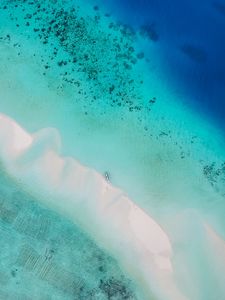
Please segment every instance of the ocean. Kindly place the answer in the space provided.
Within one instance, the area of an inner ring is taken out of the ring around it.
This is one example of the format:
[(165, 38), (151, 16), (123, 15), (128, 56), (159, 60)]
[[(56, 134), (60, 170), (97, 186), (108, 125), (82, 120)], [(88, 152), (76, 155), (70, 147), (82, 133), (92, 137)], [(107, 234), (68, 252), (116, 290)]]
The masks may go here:
[[(145, 36), (149, 41), (149, 47), (156, 47), (157, 54), (163, 62), (163, 70), (171, 80), (171, 84), (177, 88), (185, 91), (185, 94), (190, 96), (188, 104), (193, 106), (208, 119), (224, 129), (224, 123), (225, 79), (225, 64), (224, 60), (225, 42), (225, 5), (223, 1), (172, 1), (141, 0), (139, 1), (107, 1), (107, 10), (114, 15), (119, 21), (130, 26), (136, 31), (142, 31), (142, 28), (146, 28), (149, 33)], [(104, 5), (104, 1), (100, 2), (99, 6)]]
[(225, 269), (225, 204), (225, 157), (224, 120), (225, 82), (224, 40), (225, 6), (222, 1), (177, 2), (161, 1), (72, 1), (64, 0), (32, 1), (2, 0), (0, 7), (0, 241), (0, 299), (94, 299), (179, 300), (183, 299), (204, 300), (224, 299), (225, 295), (223, 280)]

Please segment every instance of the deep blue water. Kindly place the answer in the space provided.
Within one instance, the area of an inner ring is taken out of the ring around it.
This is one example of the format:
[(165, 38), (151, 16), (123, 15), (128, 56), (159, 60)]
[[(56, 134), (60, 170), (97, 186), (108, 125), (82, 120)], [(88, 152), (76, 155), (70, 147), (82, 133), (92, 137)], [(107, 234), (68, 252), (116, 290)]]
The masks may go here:
[(124, 23), (131, 26), (137, 31), (144, 27), (144, 32), (148, 34), (149, 43), (157, 43), (160, 54), (165, 63), (165, 70), (175, 86), (179, 86), (188, 95), (192, 105), (216, 122), (221, 127), (225, 128), (225, 20), (225, 1), (221, 0), (185, 0), (181, 1), (177, 0), (108, 0), (107, 3), (102, 0), (109, 7), (109, 11)]

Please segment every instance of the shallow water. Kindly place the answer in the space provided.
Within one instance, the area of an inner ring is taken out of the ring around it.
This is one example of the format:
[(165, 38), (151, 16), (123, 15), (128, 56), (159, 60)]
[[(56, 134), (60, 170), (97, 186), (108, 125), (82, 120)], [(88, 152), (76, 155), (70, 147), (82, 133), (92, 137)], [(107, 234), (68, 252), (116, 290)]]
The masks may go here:
[(42, 206), (30, 195), (22, 190), (21, 187), (10, 179), (1, 174), (1, 188), (0, 193), (1, 197), (0, 208), (1, 248), (1, 275), (0, 279), (1, 285), (0, 295), (1, 299), (107, 299), (111, 297), (118, 299), (136, 299), (135, 294), (135, 290), (130, 281), (126, 278), (115, 260), (100, 249), (87, 234), (84, 233), (81, 229), (70, 222)]
[[(207, 118), (193, 105), (196, 92), (183, 78), (188, 74), (189, 62), (180, 79), (181, 85), (162, 55), (162, 37), (154, 32), (154, 27), (150, 27), (150, 38), (154, 41), (153, 47), (145, 36), (134, 33), (130, 28), (115, 21), (119, 17), (116, 12), (109, 16), (104, 13), (109, 7), (93, 7), (93, 3), (54, 1), (32, 2), (2, 1), (0, 13), (0, 52), (1, 56), (0, 99), (0, 111), (11, 117), (28, 131), (33, 132), (48, 127), (56, 128), (62, 139), (61, 153), (73, 157), (89, 168), (97, 170), (104, 177), (106, 173), (110, 185), (120, 187), (139, 206), (158, 222), (169, 237), (173, 252), (171, 260), (175, 285), (186, 299), (222, 299), (225, 294), (222, 279), (224, 272), (224, 257), (218, 255), (224, 246), (224, 202), (225, 162), (224, 132)], [(86, 226), (90, 220), (81, 210), (83, 229), (76, 217), (71, 224), (62, 211), (52, 212), (54, 208), (42, 191), (40, 198), (36, 197), (38, 182), (34, 181), (28, 190), (24, 177), (10, 173), (14, 179), (2, 176), (1, 183), (2, 194), (1, 209), (2, 236), (1, 245), (4, 249), (1, 260), (2, 299), (11, 299), (75, 299), (132, 299), (136, 297), (142, 299), (143, 282), (123, 265), (124, 253), (131, 254), (133, 249), (123, 247), (120, 253), (106, 247), (99, 240), (100, 231), (95, 233)], [(204, 52), (184, 41), (180, 50), (193, 61), (205, 62)], [(182, 299), (163, 293), (159, 282), (149, 284), (147, 299)], [(47, 130), (34, 157), (45, 153), (55, 142), (55, 133)], [(90, 186), (95, 186), (95, 179), (90, 176), (86, 183), (85, 197), (91, 201), (95, 197)], [(133, 261), (132, 265), (142, 274), (146, 270)], [(4, 166), (4, 145), (1, 145), (0, 158)], [(107, 229), (107, 224), (100, 218), (97, 222)], [(10, 257), (12, 240), (16, 244)], [(169, 56), (173, 48), (168, 43)], [(2, 135), (7, 137), (7, 132), (0, 130)], [(52, 276), (51, 267), (58, 275)], [(109, 240), (115, 238), (111, 231)], [(32, 156), (27, 164), (31, 167)], [(71, 283), (62, 287), (64, 281)], [(216, 93), (212, 85), (211, 92)], [(6, 163), (4, 171), (8, 172)], [(222, 91), (217, 98), (221, 99)]]

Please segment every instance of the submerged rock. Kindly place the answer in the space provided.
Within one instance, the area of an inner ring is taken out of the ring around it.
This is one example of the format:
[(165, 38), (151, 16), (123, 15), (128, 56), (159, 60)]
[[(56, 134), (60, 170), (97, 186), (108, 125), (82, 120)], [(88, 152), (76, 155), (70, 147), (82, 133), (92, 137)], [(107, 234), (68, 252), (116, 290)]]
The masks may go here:
[(201, 63), (206, 61), (207, 59), (207, 55), (205, 51), (199, 47), (193, 46), (195, 45), (187, 44), (183, 44), (180, 48), (180, 50), (192, 60), (196, 62), (197, 62)]
[(157, 31), (156, 32), (156, 27), (154, 23), (150, 23), (152, 24), (146, 24), (141, 26), (139, 31), (141, 36), (142, 36), (149, 39), (150, 40), (154, 42), (157, 42), (159, 39), (159, 35)]

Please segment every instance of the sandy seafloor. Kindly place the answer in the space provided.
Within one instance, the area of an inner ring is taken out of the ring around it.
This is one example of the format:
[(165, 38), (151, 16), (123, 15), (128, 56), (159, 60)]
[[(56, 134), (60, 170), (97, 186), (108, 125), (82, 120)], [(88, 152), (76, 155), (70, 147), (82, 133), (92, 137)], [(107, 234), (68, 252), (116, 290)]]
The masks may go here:
[[(167, 234), (172, 246), (173, 279), (183, 299), (204, 300), (225, 299), (225, 290), (223, 282), (225, 270), (225, 148), (223, 132), (208, 122), (183, 100), (187, 96), (172, 85), (168, 74), (164, 74), (157, 51), (152, 51), (152, 59), (147, 61), (143, 53), (146, 41), (126, 27), (115, 22), (112, 16), (105, 15), (101, 10), (93, 9), (92, 3), (61, 1), (8, 1), (2, 0), (0, 10), (0, 112), (14, 120), (29, 132), (35, 132), (43, 128), (55, 127), (61, 137), (61, 154), (72, 157), (90, 169), (94, 169), (103, 176), (107, 173), (112, 186), (118, 187), (155, 220)], [(35, 183), (28, 190), (22, 179), (9, 172), (4, 164), (4, 156), (1, 152), (0, 244), (0, 299), (145, 299), (171, 299), (169, 294), (150, 282), (147, 296), (142, 294), (144, 286), (123, 267), (121, 256), (95, 240), (95, 235), (84, 226), (68, 219), (59, 211), (53, 212), (44, 193), (37, 197)], [(50, 131), (42, 143), (43, 153), (53, 138)], [(131, 263), (142, 273), (140, 266), (135, 260)], [(83, 223), (90, 221), (81, 211)], [(0, 136), (7, 136), (7, 132), (0, 128)], [(89, 186), (85, 197), (92, 199), (93, 194), (88, 194)], [(129, 255), (131, 250), (127, 247), (122, 250)], [(107, 225), (99, 218), (98, 222), (103, 227)], [(110, 238), (118, 233), (109, 231)], [(89, 178), (88, 186), (93, 181)], [(148, 58), (151, 53), (148, 48)]]

